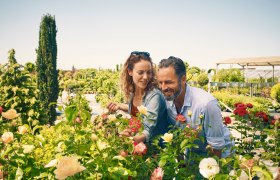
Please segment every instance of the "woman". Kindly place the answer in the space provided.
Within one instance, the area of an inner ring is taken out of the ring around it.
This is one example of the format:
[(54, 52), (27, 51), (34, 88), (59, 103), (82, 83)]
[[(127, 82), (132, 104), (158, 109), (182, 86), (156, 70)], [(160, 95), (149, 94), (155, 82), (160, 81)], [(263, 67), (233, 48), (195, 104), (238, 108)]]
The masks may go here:
[[(163, 134), (168, 131), (168, 119), (166, 105), (164, 97), (158, 89), (156, 89), (155, 74), (152, 61), (148, 52), (141, 52), (135, 51), (130, 54), (129, 58), (125, 62), (121, 76), (121, 87), (124, 92), (125, 97), (128, 102), (128, 104), (109, 103), (107, 107), (112, 113), (118, 110), (123, 110), (135, 117), (138, 112), (137, 107), (142, 105), (147, 108), (147, 116), (144, 117), (142, 124), (144, 127), (143, 134), (136, 134), (133, 138), (134, 141), (138, 143), (142, 141), (143, 142), (149, 142), (153, 137), (158, 135)], [(130, 135), (129, 130), (125, 130), (122, 134)]]

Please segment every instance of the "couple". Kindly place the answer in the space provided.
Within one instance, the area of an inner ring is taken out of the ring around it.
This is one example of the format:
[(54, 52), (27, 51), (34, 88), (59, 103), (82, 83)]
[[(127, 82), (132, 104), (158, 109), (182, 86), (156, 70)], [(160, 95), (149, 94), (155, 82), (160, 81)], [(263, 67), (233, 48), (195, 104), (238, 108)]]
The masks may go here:
[[(146, 107), (148, 111), (148, 118), (144, 119), (143, 123), (144, 129), (143, 133), (135, 135), (133, 139), (136, 143), (143, 142), (149, 142), (154, 137), (158, 135), (162, 135), (168, 131), (168, 126), (177, 124), (176, 119), (177, 115), (182, 114), (186, 119), (188, 124), (191, 124), (193, 128), (202, 122), (203, 135), (206, 141), (203, 146), (199, 149), (202, 153), (206, 152), (205, 148), (208, 144), (212, 146), (213, 149), (212, 154), (220, 157), (226, 157), (230, 155), (231, 149), (233, 143), (230, 137), (230, 133), (227, 127), (223, 124), (222, 120), (221, 111), (217, 101), (214, 97), (202, 89), (191, 87), (186, 84), (186, 70), (184, 62), (180, 59), (172, 56), (167, 59), (161, 60), (158, 66), (157, 77), (149, 53), (134, 51), (125, 62), (121, 76), (121, 87), (128, 102), (128, 104), (109, 103), (107, 107), (112, 113), (118, 110), (123, 110), (135, 117), (138, 112), (137, 107), (142, 105)], [(189, 111), (193, 114), (191, 116), (187, 115)], [(201, 116), (204, 120), (200, 120)]]

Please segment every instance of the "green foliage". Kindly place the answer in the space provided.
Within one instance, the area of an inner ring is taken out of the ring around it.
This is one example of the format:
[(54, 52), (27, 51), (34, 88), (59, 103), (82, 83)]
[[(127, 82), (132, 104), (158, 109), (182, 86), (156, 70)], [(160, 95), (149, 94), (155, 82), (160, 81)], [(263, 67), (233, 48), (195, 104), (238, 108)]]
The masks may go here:
[[(33, 121), (36, 125), (36, 123), (40, 116), (40, 111), (39, 101), (37, 100), (38, 96), (38, 92), (35, 85), (32, 81), (30, 73), (23, 68), (20, 64), (13, 62), (17, 62), (12, 54), (15, 61), (10, 61), (2, 66), (0, 66), (0, 104), (4, 109), (4, 111), (8, 111), (10, 108), (15, 109), (20, 116), (15, 123), (20, 124), (30, 124), (32, 127)], [(15, 53), (14, 49), (13, 51), (10, 53)]]
[[(228, 91), (217, 91), (212, 93), (215, 98), (224, 103), (228, 106), (232, 108), (234, 108), (234, 104), (240, 102), (251, 102), (254, 106), (253, 110), (256, 111), (262, 111), (267, 112), (267, 108), (273, 104), (268, 99), (260, 97), (251, 97), (243, 95), (239, 95), (231, 93)], [(224, 107), (222, 106), (221, 106), (222, 108)]]
[(208, 80), (209, 82), (207, 74), (205, 72), (200, 74), (199, 74), (197, 78), (197, 81), (200, 86), (201, 87), (202, 87), (208, 84)]
[(37, 52), (37, 58), (36, 62), (37, 68), (37, 86), (39, 90), (39, 99), (44, 110), (44, 117), (45, 121), (52, 124), (56, 118), (56, 104), (59, 92), (58, 76), (57, 65), (57, 50), (56, 35), (57, 31), (56, 27), (55, 18), (50, 15), (43, 15), (40, 27), (39, 40), (39, 46)]
[(233, 68), (231, 69), (222, 69), (220, 70), (214, 75), (213, 80), (217, 82), (244, 82), (244, 78), (240, 70), (238, 69)]
[(122, 94), (121, 93), (119, 85), (119, 72), (115, 72), (102, 70), (100, 71), (98, 71), (94, 79), (93, 78), (93, 83), (95, 87), (96, 97), (97, 102), (101, 103), (102, 106), (104, 106), (108, 104), (110, 102), (123, 102), (124, 99)]
[(279, 104), (280, 102), (280, 83), (279, 83), (275, 85), (271, 88), (271, 95), (270, 93), (271, 98), (275, 99)]

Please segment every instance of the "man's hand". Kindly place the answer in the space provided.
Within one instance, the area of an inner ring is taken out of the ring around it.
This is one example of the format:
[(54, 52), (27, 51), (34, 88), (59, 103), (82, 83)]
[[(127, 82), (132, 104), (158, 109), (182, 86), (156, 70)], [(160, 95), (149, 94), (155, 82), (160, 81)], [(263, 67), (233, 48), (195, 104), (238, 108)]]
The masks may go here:
[(132, 135), (132, 131), (130, 129), (126, 129), (121, 132), (119, 134), (120, 137), (131, 137)]

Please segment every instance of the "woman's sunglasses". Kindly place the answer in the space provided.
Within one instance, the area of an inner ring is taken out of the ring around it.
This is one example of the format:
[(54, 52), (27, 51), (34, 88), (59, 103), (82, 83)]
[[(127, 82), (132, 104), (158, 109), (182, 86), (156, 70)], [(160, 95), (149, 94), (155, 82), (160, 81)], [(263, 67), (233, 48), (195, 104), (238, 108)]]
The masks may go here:
[(150, 54), (147, 52), (134, 51), (130, 53), (132, 54), (130, 55), (142, 55), (146, 57), (150, 57)]

